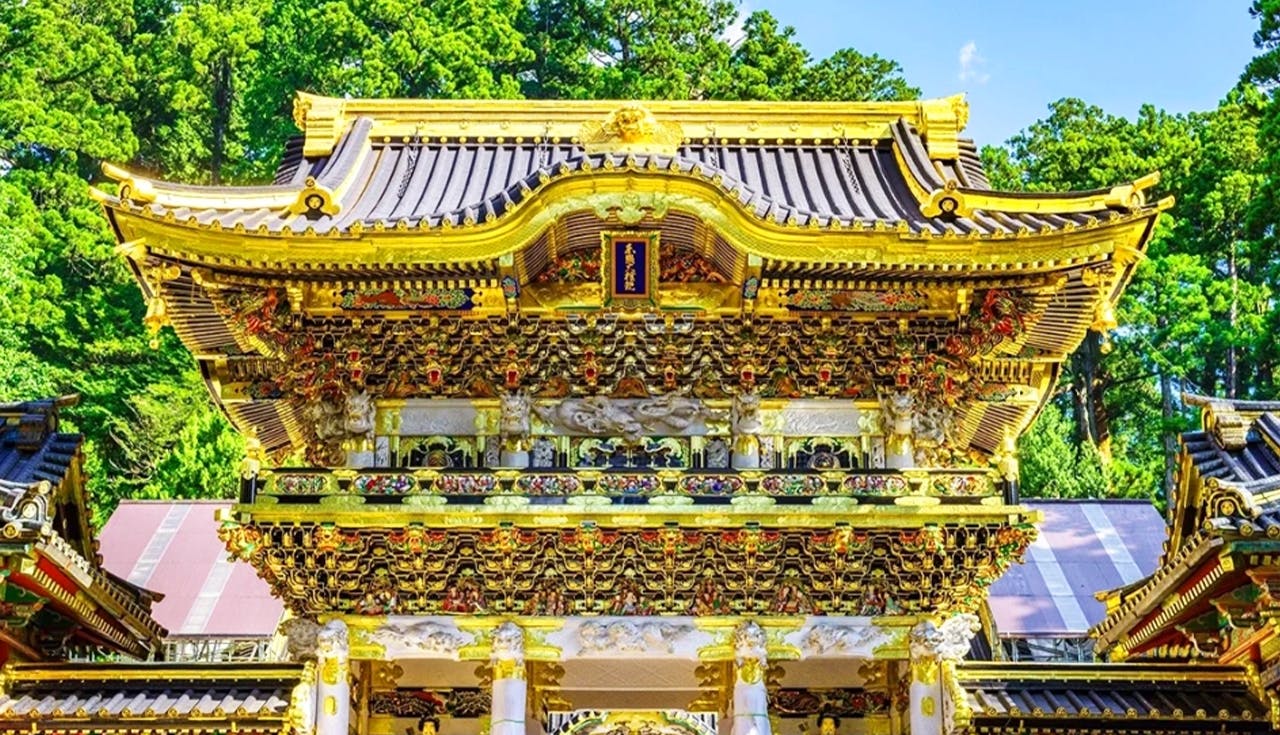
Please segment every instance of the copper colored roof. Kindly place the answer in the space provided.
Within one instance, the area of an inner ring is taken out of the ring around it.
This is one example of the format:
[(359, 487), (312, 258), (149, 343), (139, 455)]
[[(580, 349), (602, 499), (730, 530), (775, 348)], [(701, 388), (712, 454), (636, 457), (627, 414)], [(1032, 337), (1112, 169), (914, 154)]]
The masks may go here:
[(1105, 617), (1105, 605), (1094, 597), (1097, 593), (1137, 582), (1155, 570), (1166, 534), (1165, 520), (1150, 502), (1118, 500), (1027, 500), (1023, 504), (1044, 514), (1037, 539), (1033, 542), (1022, 564), (1014, 566), (992, 585), (988, 600), (998, 634), (1002, 637), (1083, 637)]
[(240, 638), (272, 636), (284, 609), (250, 565), (230, 562), (224, 546), (217, 536), (216, 512), (231, 505), (229, 501), (123, 501), (99, 534), (104, 566), (124, 579), (164, 594), (164, 598), (153, 606), (154, 617), (169, 630), (169, 638), (194, 637)]

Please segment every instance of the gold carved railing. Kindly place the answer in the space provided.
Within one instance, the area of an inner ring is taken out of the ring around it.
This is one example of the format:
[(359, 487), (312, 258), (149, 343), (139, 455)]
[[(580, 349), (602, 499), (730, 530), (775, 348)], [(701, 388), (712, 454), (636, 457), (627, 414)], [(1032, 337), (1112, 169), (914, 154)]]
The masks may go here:
[(270, 498), (302, 502), (338, 496), (393, 502), (398, 498), (427, 497), (443, 502), (463, 503), (503, 496), (549, 499), (583, 497), (655, 499), (731, 499), (739, 497), (765, 497), (779, 499), (853, 498), (863, 500), (921, 497), (975, 500), (1003, 495), (1004, 487), (994, 472), (981, 469), (840, 470), (818, 472), (780, 471), (692, 471), (688, 470), (610, 471), (595, 469), (548, 470), (480, 469), (452, 470), (398, 468), (394, 469), (267, 469), (246, 481), (247, 502)]

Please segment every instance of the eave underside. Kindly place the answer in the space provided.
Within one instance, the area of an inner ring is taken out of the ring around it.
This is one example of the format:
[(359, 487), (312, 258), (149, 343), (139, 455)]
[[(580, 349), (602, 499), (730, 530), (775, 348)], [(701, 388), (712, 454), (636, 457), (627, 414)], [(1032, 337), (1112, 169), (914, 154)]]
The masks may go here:
[(956, 678), (964, 695), (963, 716), (969, 720), (967, 733), (1121, 732), (1126, 733), (1272, 733), (1271, 704), (1267, 696), (1250, 684), (1243, 668), (1196, 665), (1039, 664), (990, 664), (968, 663), (957, 667)]
[(5, 685), (0, 696), (0, 732), (210, 732), (283, 733), (289, 731), (294, 687), (303, 680), (303, 666), (242, 664), (235, 667), (102, 664), (24, 664), (7, 666), (3, 671)]

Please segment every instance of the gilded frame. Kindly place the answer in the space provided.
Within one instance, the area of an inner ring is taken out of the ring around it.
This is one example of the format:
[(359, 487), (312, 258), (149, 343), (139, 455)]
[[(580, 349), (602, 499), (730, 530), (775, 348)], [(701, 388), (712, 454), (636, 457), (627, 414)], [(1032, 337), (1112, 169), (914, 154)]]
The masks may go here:
[[(655, 231), (602, 231), (601, 277), (605, 306), (657, 306), (658, 300), (660, 232)], [(643, 246), (644, 253), (636, 253), (636, 246)]]

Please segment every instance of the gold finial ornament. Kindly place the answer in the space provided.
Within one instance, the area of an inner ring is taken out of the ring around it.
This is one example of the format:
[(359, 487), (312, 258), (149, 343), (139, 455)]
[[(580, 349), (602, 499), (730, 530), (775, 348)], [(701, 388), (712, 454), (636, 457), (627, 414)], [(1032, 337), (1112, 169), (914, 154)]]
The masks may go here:
[(659, 122), (646, 107), (637, 103), (628, 103), (611, 112), (604, 121), (591, 121), (584, 123), (579, 135), (585, 150), (589, 153), (603, 152), (656, 153), (671, 155), (676, 153), (683, 138), (683, 131), (677, 122)]

